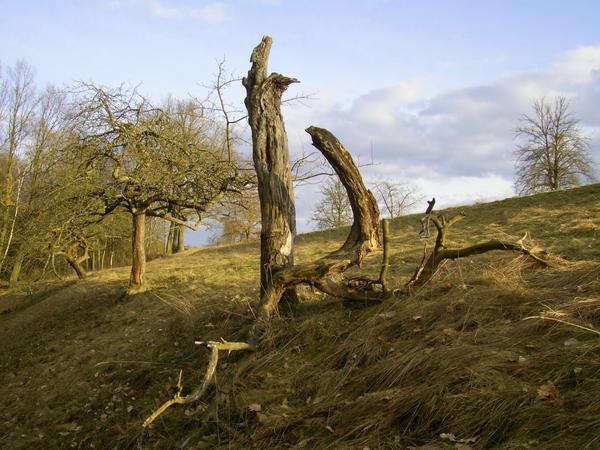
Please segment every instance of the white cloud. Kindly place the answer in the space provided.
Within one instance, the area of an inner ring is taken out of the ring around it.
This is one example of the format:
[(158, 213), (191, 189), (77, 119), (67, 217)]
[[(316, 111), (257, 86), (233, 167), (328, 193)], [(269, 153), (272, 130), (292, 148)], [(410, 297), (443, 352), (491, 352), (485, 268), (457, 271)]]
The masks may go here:
[(413, 182), (424, 194), (427, 198), (436, 197), (436, 208), (441, 209), (451, 206), (461, 205), (484, 201), (491, 201), (510, 197), (514, 195), (513, 184), (511, 180), (494, 174), (487, 174), (475, 177), (471, 176), (446, 177), (442, 175), (434, 173), (427, 177), (415, 178)]
[[(375, 179), (390, 178), (400, 181), (410, 181), (419, 186), (427, 197), (436, 196), (440, 207), (508, 197), (514, 195), (512, 178), (514, 172), (513, 151), (515, 147), (514, 130), (522, 114), (530, 113), (532, 100), (544, 96), (566, 95), (571, 98), (571, 111), (588, 131), (594, 131), (591, 152), (596, 161), (600, 160), (600, 45), (576, 49), (562, 55), (546, 69), (502, 77), (487, 85), (466, 87), (427, 96), (427, 89), (431, 82), (422, 80), (400, 83), (368, 92), (355, 99), (349, 107), (342, 107), (332, 102), (313, 102), (309, 111), (286, 111), (286, 121), (292, 147), (309, 146), (309, 137), (302, 131), (307, 125), (312, 124), (330, 129), (352, 153), (368, 156), (373, 147), (374, 160), (379, 164), (362, 169), (365, 176)], [(298, 207), (299, 217), (310, 217), (311, 204), (318, 200), (318, 194), (313, 190), (307, 199), (299, 199)], [(300, 198), (305, 193), (298, 191)]]
[(196, 20), (207, 23), (220, 23), (225, 21), (228, 17), (226, 6), (220, 2), (206, 3), (200, 6), (189, 6), (167, 1), (151, 0), (109, 0), (106, 4), (109, 9), (118, 9), (137, 6), (141, 6), (145, 8), (155, 17), (171, 20), (185, 20), (187, 19)]
[(600, 68), (600, 46), (586, 46), (571, 51), (564, 54), (554, 65), (554, 70), (560, 78), (560, 81), (566, 84), (573, 84), (578, 85), (591, 82), (597, 75)]
[(219, 23), (225, 21), (227, 16), (224, 4), (220, 3), (209, 3), (199, 7), (177, 6), (171, 6), (157, 0), (151, 0), (148, 4), (150, 8), (150, 12), (155, 16), (167, 19), (175, 19), (180, 20), (188, 18), (197, 20), (208, 23)]
[[(532, 100), (541, 96), (567, 95), (572, 98), (572, 112), (581, 119), (581, 123), (590, 127), (600, 125), (600, 46), (575, 49), (561, 56), (547, 70), (508, 76), (488, 85), (462, 88), (427, 97), (427, 83), (420, 81), (401, 83), (369, 92), (359, 97), (346, 109), (330, 104), (322, 108), (317, 105), (310, 114), (310, 121), (333, 131), (353, 153), (368, 154), (373, 146), (375, 160), (385, 164), (378, 171), (389, 173), (391, 167), (404, 171), (416, 172), (415, 167), (421, 167), (451, 176), (482, 176), (493, 172), (506, 179), (512, 178), (513, 169), (514, 129), (522, 113), (529, 113)], [(600, 157), (600, 149), (596, 146), (592, 151)], [(300, 123), (297, 117), (291, 123)]]

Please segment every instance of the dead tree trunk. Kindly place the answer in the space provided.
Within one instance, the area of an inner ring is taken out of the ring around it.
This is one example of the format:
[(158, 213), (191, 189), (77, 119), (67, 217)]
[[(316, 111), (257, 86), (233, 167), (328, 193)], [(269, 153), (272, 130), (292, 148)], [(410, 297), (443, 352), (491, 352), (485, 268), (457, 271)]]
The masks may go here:
[(146, 209), (138, 209), (132, 214), (133, 218), (132, 254), (132, 265), (129, 286), (129, 290), (140, 290), (144, 285), (144, 281), (146, 263), (145, 244), (145, 229)]
[(350, 155), (339, 141), (327, 130), (310, 126), (306, 131), (311, 135), (313, 142), (333, 167), (347, 191), (354, 217), (354, 221), (347, 239), (340, 249), (327, 257), (315, 262), (294, 266), (295, 208), (287, 139), (281, 109), (281, 96), (288, 86), (298, 80), (275, 73), (267, 75), (268, 59), (272, 43), (271, 37), (265, 36), (262, 41), (254, 50), (251, 57), (252, 66), (242, 83), (248, 92), (245, 101), (252, 133), (254, 165), (257, 173), (262, 222), (261, 239), (261, 298), (259, 308), (259, 319), (266, 320), (275, 312), (283, 295), (300, 283), (308, 283), (333, 296), (347, 299), (365, 301), (382, 298), (382, 291), (372, 291), (372, 282), (367, 285), (357, 285), (343, 278), (343, 271), (354, 265), (361, 265), (364, 258), (369, 252), (380, 245), (379, 232), (379, 210), (372, 194), (365, 186), (359, 171)]
[(379, 233), (379, 210), (374, 197), (364, 184), (359, 170), (349, 153), (334, 135), (322, 128), (310, 127), (306, 130), (311, 136), (315, 147), (322, 153), (332, 166), (346, 190), (349, 198), (354, 218), (348, 237), (340, 249), (317, 261), (279, 269), (273, 276), (266, 288), (259, 305), (259, 318), (266, 321), (275, 311), (283, 293), (287, 288), (302, 283), (307, 283), (334, 297), (352, 301), (366, 302), (383, 300), (386, 294), (379, 290), (374, 290), (373, 286), (377, 281), (357, 284), (342, 275), (351, 266), (361, 266), (365, 258), (371, 251), (380, 247), (381, 243)]
[(272, 42), (270, 36), (265, 36), (252, 53), (251, 60), (252, 66), (247, 75), (242, 81), (247, 91), (245, 102), (248, 113), (248, 119), (252, 134), (253, 150), (253, 158), (258, 180), (258, 186), (261, 208), (262, 229), (261, 234), (260, 287), (261, 297), (266, 292), (275, 273), (282, 268), (293, 266), (294, 246), (294, 239), (296, 231), (294, 197), (286, 131), (280, 107), (282, 94), (296, 79), (274, 73), (267, 75), (268, 60)]

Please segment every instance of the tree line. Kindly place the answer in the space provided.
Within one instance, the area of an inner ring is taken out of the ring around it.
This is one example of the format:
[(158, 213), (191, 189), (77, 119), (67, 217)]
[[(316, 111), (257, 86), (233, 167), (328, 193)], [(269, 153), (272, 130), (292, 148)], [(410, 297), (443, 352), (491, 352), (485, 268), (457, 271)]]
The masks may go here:
[(193, 99), (180, 100), (170, 97), (158, 105), (152, 103), (135, 89), (124, 87), (110, 88), (82, 82), (61, 90), (51, 85), (40, 90), (35, 83), (34, 70), (26, 62), (21, 61), (0, 71), (0, 275), (5, 282), (13, 285), (26, 273), (29, 279), (41, 278), (52, 272), (60, 277), (70, 267), (83, 279), (88, 271), (130, 263), (132, 267), (129, 288), (135, 290), (143, 288), (147, 254), (152, 257), (184, 249), (184, 228), (196, 229), (217, 206), (237, 205), (253, 186), (253, 176), (241, 158), (233, 152), (229, 127), (205, 102)]
[[(195, 230), (209, 217), (219, 223), (215, 241), (223, 243), (239, 242), (259, 237), (262, 220), (258, 196), (261, 184), (249, 161), (245, 161), (235, 150), (239, 138), (231, 127), (247, 116), (234, 117), (225, 104), (222, 90), (237, 79), (225, 77), (222, 62), (210, 97), (204, 100), (168, 98), (157, 105), (134, 89), (123, 86), (110, 88), (87, 83), (78, 83), (62, 89), (50, 85), (40, 89), (36, 86), (34, 70), (27, 62), (19, 61), (14, 66), (0, 69), (0, 278), (13, 286), (25, 273), (30, 281), (53, 274), (60, 277), (72, 268), (81, 279), (90, 271), (126, 264), (132, 264), (129, 289), (143, 290), (146, 259), (184, 250), (185, 228)], [(544, 99), (533, 102), (534, 115), (523, 115), (515, 132), (518, 138), (515, 185), (520, 194), (571, 187), (593, 178), (593, 163), (589, 153), (589, 140), (568, 108), (568, 100), (558, 96), (552, 103)], [(346, 191), (340, 180), (333, 176), (321, 183), (321, 200), (315, 203), (312, 220), (321, 229), (352, 224), (352, 211)], [(386, 180), (369, 185), (385, 217), (394, 218), (405, 213), (422, 197), (414, 186)], [(302, 182), (324, 174), (314, 168), (323, 164), (304, 164), (309, 158), (288, 161), (293, 171), (289, 184)]]

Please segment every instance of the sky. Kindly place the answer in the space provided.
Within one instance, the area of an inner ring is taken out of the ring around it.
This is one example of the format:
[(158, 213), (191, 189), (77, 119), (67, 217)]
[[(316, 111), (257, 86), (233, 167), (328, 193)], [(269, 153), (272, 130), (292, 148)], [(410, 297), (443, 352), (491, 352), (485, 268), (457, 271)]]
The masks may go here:
[[(289, 96), (308, 95), (310, 99), (283, 107), (292, 154), (311, 150), (310, 138), (303, 130), (312, 124), (331, 130), (359, 160), (374, 162), (363, 170), (367, 181), (387, 180), (417, 185), (424, 197), (436, 197), (439, 207), (513, 196), (515, 129), (522, 114), (530, 113), (533, 99), (563, 95), (569, 97), (571, 111), (591, 138), (591, 155), (600, 160), (600, 1), (423, 0), (319, 1), (265, 0), (210, 1), (196, 0), (19, 0), (0, 0), (0, 62), (7, 66), (22, 58), (36, 68), (38, 84), (66, 84), (84, 80), (113, 87), (126, 82), (157, 101), (171, 94), (180, 97), (205, 95), (203, 86), (214, 80), (218, 62), (225, 58), (227, 69), (239, 77), (248, 72), (250, 51), (266, 33), (274, 38), (269, 69), (301, 80), (288, 89)], [(305, 231), (315, 227), (310, 214), (318, 195), (318, 184), (297, 189), (298, 230)], [(226, 94), (231, 105), (243, 106), (244, 88), (234, 85)], [(207, 232), (188, 236), (191, 244), (206, 242)]]

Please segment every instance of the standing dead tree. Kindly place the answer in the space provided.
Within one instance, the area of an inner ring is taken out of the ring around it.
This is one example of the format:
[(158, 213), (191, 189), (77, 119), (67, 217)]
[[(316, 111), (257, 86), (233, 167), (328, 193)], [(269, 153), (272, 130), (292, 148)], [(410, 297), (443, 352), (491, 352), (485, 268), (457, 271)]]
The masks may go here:
[(272, 39), (266, 35), (251, 54), (252, 67), (242, 82), (247, 92), (245, 103), (248, 113), (248, 119), (252, 135), (254, 167), (256, 171), (261, 208), (261, 254), (260, 265), (261, 269), (260, 288), (262, 297), (271, 283), (273, 274), (284, 267), (292, 267), (294, 262), (294, 239), (296, 232), (295, 208), (292, 176), (291, 172), (287, 136), (281, 111), (281, 97), (290, 84), (298, 82), (298, 80), (277, 73), (267, 74), (267, 68)]
[(259, 309), (259, 317), (264, 320), (269, 318), (277, 309), (277, 305), (285, 289), (301, 283), (307, 283), (334, 297), (357, 301), (378, 301), (383, 299), (383, 292), (372, 289), (372, 283), (356, 284), (342, 275), (351, 266), (361, 267), (366, 256), (381, 245), (379, 230), (379, 210), (374, 197), (365, 185), (359, 171), (350, 154), (333, 134), (327, 130), (313, 126), (306, 130), (312, 138), (313, 144), (324, 156), (333, 168), (346, 189), (350, 202), (354, 219), (347, 238), (343, 245), (336, 251), (316, 261), (280, 269), (274, 273), (271, 281), (260, 300)]
[(342, 277), (345, 270), (356, 265), (361, 266), (366, 255), (380, 246), (379, 225), (379, 209), (372, 193), (366, 188), (359, 171), (350, 154), (333, 134), (322, 128), (310, 127), (306, 130), (312, 138), (313, 145), (320, 151), (335, 171), (347, 192), (353, 215), (353, 223), (346, 241), (339, 250), (319, 260), (295, 266), (293, 260), (295, 229), (295, 210), (287, 138), (280, 108), (282, 94), (296, 79), (274, 73), (267, 75), (268, 59), (273, 39), (266, 35), (252, 53), (251, 60), (252, 66), (243, 82), (247, 90), (246, 105), (252, 134), (254, 163), (258, 179), (262, 221), (261, 246), (261, 298), (259, 306), (259, 319), (266, 320), (275, 312), (284, 293), (298, 284), (307, 283), (332, 296), (352, 300), (381, 300), (383, 293), (372, 289), (372, 283), (358, 285)]

